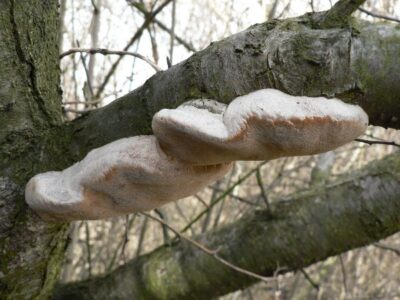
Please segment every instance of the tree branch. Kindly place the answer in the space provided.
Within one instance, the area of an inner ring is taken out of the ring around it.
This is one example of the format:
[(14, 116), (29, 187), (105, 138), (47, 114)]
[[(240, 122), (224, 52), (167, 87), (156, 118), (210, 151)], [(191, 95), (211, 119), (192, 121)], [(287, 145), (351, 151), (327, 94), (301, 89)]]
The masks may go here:
[[(145, 20), (123, 49), (123, 51), (127, 51), (134, 42), (138, 39), (139, 39), (145, 29), (149, 26), (156, 16), (158, 14), (173, 0), (165, 0), (161, 5), (145, 18)], [(117, 67), (122, 59), (121, 55), (113, 64), (108, 72), (105, 76), (104, 80), (100, 86), (99, 87), (95, 96), (95, 98), (99, 98), (106, 86), (112, 75), (115, 71)]]
[(400, 23), (400, 19), (389, 16), (384, 15), (372, 12), (365, 9), (361, 7), (359, 7), (358, 10), (368, 15), (373, 17), (382, 19), (395, 22)]
[(148, 213), (142, 213), (141, 214), (156, 221), (160, 223), (176, 234), (179, 238), (184, 240), (188, 242), (198, 249), (209, 255), (214, 258), (221, 263), (238, 272), (246, 275), (258, 280), (263, 281), (267, 283), (269, 282), (268, 278), (259, 275), (249, 271), (241, 268), (233, 264), (218, 256), (219, 246), (216, 250), (210, 249), (190, 238), (182, 234), (171, 226), (166, 222), (160, 218), (157, 218)]
[(77, 53), (101, 54), (104, 55), (117, 55), (124, 56), (126, 55), (135, 57), (140, 59), (146, 62), (147, 63), (157, 72), (162, 70), (158, 65), (145, 56), (135, 52), (123, 51), (115, 50), (111, 50), (103, 48), (93, 48), (89, 49), (79, 48), (73, 48), (66, 51), (61, 54), (60, 55), (60, 59), (72, 54)]
[(325, 29), (338, 27), (342, 27), (348, 24), (348, 20), (352, 13), (358, 9), (358, 7), (362, 5), (366, 0), (339, 0), (332, 8), (324, 13), (320, 14), (315, 14), (319, 19), (317, 23), (318, 28)]
[[(193, 45), (187, 42), (182, 38), (181, 38), (174, 33), (174, 39), (183, 46), (189, 51), (194, 52), (196, 52), (196, 49), (194, 49)], [(133, 1), (129, 1), (130, 5), (131, 5), (140, 11), (146, 17), (148, 17), (150, 13), (148, 12), (144, 6), (139, 3)], [(169, 34), (172, 35), (172, 29), (170, 29), (160, 21), (156, 18), (155, 19), (154, 17), (153, 22), (163, 30)]]
[[(214, 249), (221, 245), (219, 254), (241, 268), (263, 276), (274, 276), (278, 264), (286, 272), (297, 270), (317, 262), (352, 249), (366, 245), (400, 231), (400, 153), (395, 153), (378, 162), (371, 163), (360, 171), (342, 177), (334, 184), (327, 187), (316, 187), (311, 190), (293, 195), (289, 201), (282, 202), (273, 207), (272, 214), (267, 210), (255, 211), (218, 230), (194, 238), (209, 249)], [(78, 283), (69, 284), (58, 290), (57, 299), (98, 299), (104, 294), (116, 299), (210, 299), (253, 284), (256, 279), (237, 272), (219, 263), (212, 257), (180, 240), (169, 247), (163, 246), (130, 262), (104, 277)]]
[(383, 145), (387, 145), (391, 146), (400, 147), (400, 145), (393, 141), (379, 141), (369, 140), (358, 138), (354, 140), (356, 141), (368, 144), (369, 145), (374, 145), (378, 144)]
[[(263, 88), (276, 88), (292, 95), (323, 96), (336, 97), (362, 106), (370, 116), (370, 124), (387, 127), (400, 128), (400, 86), (397, 81), (400, 70), (400, 43), (394, 42), (400, 39), (400, 28), (392, 25), (374, 25), (367, 23), (362, 23), (355, 34), (355, 28), (320, 30), (313, 29), (308, 16), (280, 21), (276, 20), (262, 24), (254, 25), (245, 31), (213, 44), (184, 61), (154, 75), (144, 85), (103, 108), (95, 110), (72, 122), (67, 127), (71, 136), (71, 150), (79, 159), (90, 150), (120, 138), (144, 134), (151, 134), (151, 122), (153, 114), (163, 108), (174, 108), (188, 99), (199, 98), (209, 98), (228, 103), (236, 97)], [(297, 28), (292, 31), (287, 28)]]
[(397, 248), (383, 244), (379, 243), (374, 243), (374, 246), (378, 248), (390, 251), (394, 253), (399, 256), (400, 256), (400, 248)]

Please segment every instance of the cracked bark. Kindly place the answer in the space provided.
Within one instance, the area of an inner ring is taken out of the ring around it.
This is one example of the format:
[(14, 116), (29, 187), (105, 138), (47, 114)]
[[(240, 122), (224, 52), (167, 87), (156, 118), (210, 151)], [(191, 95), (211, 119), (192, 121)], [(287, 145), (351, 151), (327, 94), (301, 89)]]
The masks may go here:
[(27, 180), (37, 172), (50, 168), (60, 168), (57, 159), (47, 160), (54, 144), (42, 145), (43, 137), (53, 126), (61, 124), (61, 99), (59, 91), (59, 74), (57, 40), (57, 1), (10, 1), (0, 1), (0, 185), (0, 299), (21, 299), (46, 298), (51, 292), (59, 270), (66, 238), (66, 227), (62, 225), (50, 225), (40, 221), (26, 206), (24, 199), (24, 187)]

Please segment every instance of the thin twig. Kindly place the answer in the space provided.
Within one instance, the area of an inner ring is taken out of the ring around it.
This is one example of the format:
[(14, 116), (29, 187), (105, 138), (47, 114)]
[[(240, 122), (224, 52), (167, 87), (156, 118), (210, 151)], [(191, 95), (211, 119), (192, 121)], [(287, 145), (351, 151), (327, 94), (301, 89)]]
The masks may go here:
[(283, 299), (283, 295), (279, 278), (279, 274), (282, 270), (283, 271), (287, 269), (285, 267), (281, 267), (279, 266), (279, 262), (277, 262), (277, 267), (274, 272), (273, 276), (275, 283), (274, 299), (277, 300)]
[[(184, 211), (182, 209), (179, 204), (180, 203), (176, 201), (174, 202), (173, 202), (175, 206), (176, 210), (180, 216), (181, 216), (185, 223), (185, 224), (189, 222), (189, 220), (186, 215)], [(191, 235), (194, 235), (195, 233), (195, 232), (192, 227), (191, 230)]]
[(262, 199), (263, 199), (265, 204), (268, 211), (269, 212), (271, 212), (271, 208), (270, 205), (266, 192), (264, 188), (263, 182), (261, 176), (260, 169), (257, 169), (256, 173), (256, 177), (258, 185), (260, 189)]
[(101, 100), (94, 100), (92, 101), (67, 101), (62, 103), (62, 105), (66, 105), (83, 104), (97, 104), (101, 102)]
[(133, 224), (136, 217), (136, 215), (135, 213), (130, 219), (130, 215), (126, 215), (125, 224), (125, 229), (123, 242), (121, 250), (121, 255), (125, 263), (126, 259), (125, 253), (126, 247), (127, 243), (128, 245), (129, 239), (129, 231)]
[(154, 70), (158, 72), (163, 70), (157, 65), (148, 58), (138, 53), (126, 51), (112, 50), (107, 49), (103, 48), (91, 48), (87, 49), (83, 48), (73, 48), (66, 51), (59, 55), (60, 59), (61, 59), (69, 55), (76, 53), (100, 54), (105, 55), (118, 55), (122, 56), (126, 55), (135, 57), (140, 59), (144, 61), (150, 65)]
[[(156, 15), (160, 13), (172, 0), (165, 0), (161, 5), (150, 14), (149, 15), (145, 17), (145, 19), (143, 23), (129, 41), (123, 49), (123, 51), (127, 51), (134, 42), (141, 37), (141, 36), (144, 31), (150, 24), (154, 19)], [(99, 98), (106, 86), (112, 75), (115, 71), (117, 67), (122, 59), (121, 55), (113, 64), (106, 75), (105, 74), (104, 80), (100, 86), (99, 87), (95, 96), (95, 98)]]
[(377, 141), (362, 139), (358, 138), (354, 140), (360, 142), (365, 143), (371, 145), (377, 144), (388, 145), (394, 146), (396, 147), (400, 147), (400, 144), (398, 144), (393, 141)]
[(85, 239), (87, 251), (88, 272), (88, 278), (90, 279), (92, 275), (92, 263), (91, 254), (90, 237), (90, 233), (89, 226), (87, 221), (84, 221), (85, 229)]
[[(85, 73), (87, 80), (87, 85), (89, 89), (90, 94), (90, 98), (89, 102), (92, 99), (94, 94), (93, 89), (89, 72), (88, 68), (86, 64), (86, 59), (83, 55), (81, 51), (80, 53), (80, 57), (82, 64), (84, 68)], [(80, 47), (80, 45), (79, 41), (76, 41), (78, 47)]]
[(156, 34), (153, 23), (147, 29), (147, 31), (149, 35), (151, 44), (153, 60), (158, 64), (159, 58), (158, 50), (158, 46), (157, 41), (155, 36)]
[(312, 287), (316, 289), (318, 292), (320, 289), (319, 284), (316, 283), (309, 275), (304, 269), (300, 269), (300, 271), (304, 276), (306, 280), (310, 283)]
[(290, 1), (288, 1), (286, 5), (282, 10), (279, 15), (274, 18), (277, 19), (281, 19), (285, 12), (288, 12), (290, 8), (292, 2)]
[(378, 248), (394, 252), (396, 254), (399, 256), (400, 256), (400, 248), (396, 248), (391, 246), (379, 243), (374, 243), (373, 245)]
[[(208, 209), (206, 214), (203, 220), (202, 229), (201, 227), (201, 232), (205, 232), (206, 231), (211, 217), (211, 213), (213, 212), (213, 207), (212, 207)], [(210, 198), (210, 203), (214, 202), (215, 200), (218, 196), (218, 194), (217, 190), (213, 190), (213, 191)], [(219, 179), (214, 185), (218, 187), (221, 185), (221, 181)]]
[(274, 18), (276, 11), (277, 8), (279, 3), (278, 4), (279, 0), (275, 0), (271, 7), (267, 17), (267, 20), (272, 20)]
[[(170, 238), (167, 228), (164, 224), (161, 224), (162, 228), (164, 243), (165, 244), (169, 244), (171, 239)], [(162, 207), (157, 209), (154, 209), (154, 210), (160, 218), (162, 220), (163, 220), (166, 224), (168, 220), (165, 212)]]
[(341, 254), (340, 256), (339, 254), (339, 259), (342, 273), (343, 285), (345, 293), (348, 294), (348, 290), (347, 279), (346, 272), (343, 259)]
[(113, 269), (114, 265), (117, 260), (118, 252), (121, 256), (124, 262), (126, 262), (125, 250), (127, 245), (129, 241), (129, 231), (136, 217), (136, 213), (135, 215), (134, 213), (132, 218), (130, 218), (130, 215), (126, 215), (125, 224), (125, 229), (124, 233), (123, 238), (119, 244), (116, 248), (111, 258), (105, 273), (109, 272)]
[[(216, 216), (214, 217), (213, 228), (216, 228), (219, 222), (222, 215), (223, 210), (224, 208), (225, 200), (222, 200), (222, 201), (217, 212)], [(231, 184), (233, 175), (235, 174), (235, 168), (232, 168), (226, 181), (226, 186), (228, 186)], [(217, 187), (217, 185), (213, 185), (216, 187)]]
[(98, 8), (96, 5), (95, 1), (93, 0), (91, 0), (91, 3), (93, 7), (94, 11), (98, 12), (99, 9)]
[(257, 167), (251, 170), (243, 176), (241, 177), (233, 184), (222, 193), (219, 197), (214, 200), (216, 201), (211, 202), (208, 208), (204, 210), (200, 213), (188, 224), (182, 229), (181, 233), (184, 233), (205, 214), (206, 214), (208, 210), (214, 206), (228, 195), (234, 190), (236, 186), (237, 186), (243, 182), (253, 174), (259, 168), (267, 162), (268, 161), (263, 161), (265, 162), (260, 163)]
[(174, 42), (175, 38), (175, 34), (176, 8), (176, 1), (178, 0), (173, 0), (172, 6), (171, 25), (170, 44), (170, 48), (169, 55), (171, 62), (171, 64), (172, 66), (173, 58)]
[(89, 112), (93, 110), (95, 110), (95, 108), (91, 109), (81, 109), (83, 110), (68, 108), (63, 108), (64, 113), (65, 112), (68, 112), (82, 114)]
[(182, 234), (177, 230), (172, 227), (167, 223), (161, 219), (158, 218), (148, 213), (141, 212), (141, 214), (160, 223), (165, 226), (177, 235), (181, 240), (185, 240), (200, 250), (209, 255), (213, 257), (218, 261), (232, 269), (240, 273), (244, 274), (262, 281), (268, 283), (272, 280), (271, 279), (252, 272), (239, 267), (218, 256), (219, 249), (214, 250), (209, 248), (186, 236)]
[[(234, 196), (231, 192), (229, 195), (231, 198), (239, 201), (252, 206), (257, 206), (261, 207), (262, 205), (259, 204), (251, 201), (239, 196), (235, 195)], [(211, 189), (216, 190), (220, 192), (224, 192), (224, 189), (219, 188), (215, 187), (208, 187)]]
[[(92, 18), (90, 26), (90, 32), (89, 32), (91, 39), (91, 48), (97, 48), (98, 46), (99, 37), (101, 20), (100, 15), (101, 11), (100, 11), (102, 4), (102, 0), (97, 0), (95, 4), (95, 0), (92, 0), (92, 4), (93, 8)], [(95, 76), (96, 57), (91, 55), (89, 60), (88, 67), (88, 76), (90, 83), (93, 83)], [(91, 91), (90, 100), (92, 100), (94, 94), (93, 93), (93, 88)], [(92, 107), (88, 103), (87, 107)], [(80, 47), (79, 44), (78, 47)]]
[(197, 194), (195, 194), (194, 197), (207, 208), (209, 208), (209, 206), (204, 199)]
[(141, 230), (139, 237), (138, 243), (136, 251), (136, 257), (138, 257), (141, 253), (144, 239), (147, 228), (148, 223), (148, 219), (146, 217), (143, 221), (142, 227)]
[[(197, 52), (197, 51), (194, 47), (194, 46), (187, 42), (182, 38), (176, 35), (176, 33), (175, 32), (174, 37), (178, 43), (179, 43), (183, 46), (189, 51), (193, 52)], [(163, 23), (156, 18), (155, 19), (154, 17), (153, 22), (163, 30), (167, 32), (168, 34), (172, 35), (172, 30), (170, 29)], [(131, 5), (137, 9), (146, 16), (149, 14), (150, 14), (143, 6), (138, 3), (134, 2), (130, 2)]]
[(313, 13), (315, 12), (314, 3), (314, 1), (312, 0), (310, 0), (310, 6)]
[(377, 18), (384, 19), (390, 21), (392, 21), (400, 23), (400, 19), (393, 17), (380, 14), (369, 11), (361, 7), (359, 7), (358, 10), (370, 16)]

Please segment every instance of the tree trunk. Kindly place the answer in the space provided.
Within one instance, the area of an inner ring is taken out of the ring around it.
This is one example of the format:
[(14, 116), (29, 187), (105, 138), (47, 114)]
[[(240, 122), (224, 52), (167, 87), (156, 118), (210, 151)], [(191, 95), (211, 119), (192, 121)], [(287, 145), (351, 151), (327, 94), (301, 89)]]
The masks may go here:
[[(44, 299), (51, 293), (62, 261), (66, 239), (66, 225), (45, 224), (28, 208), (24, 200), (24, 188), (28, 179), (36, 173), (46, 170), (62, 167), (65, 160), (62, 155), (57, 157), (54, 149), (60, 150), (57, 140), (50, 140), (50, 135), (46, 136), (51, 129), (61, 124), (61, 102), (59, 82), (58, 39), (58, 15), (57, 10), (58, 0), (46, 1), (38, 0), (20, 1), (0, 1), (0, 186), (0, 299)], [(46, 138), (49, 143), (43, 143)]]

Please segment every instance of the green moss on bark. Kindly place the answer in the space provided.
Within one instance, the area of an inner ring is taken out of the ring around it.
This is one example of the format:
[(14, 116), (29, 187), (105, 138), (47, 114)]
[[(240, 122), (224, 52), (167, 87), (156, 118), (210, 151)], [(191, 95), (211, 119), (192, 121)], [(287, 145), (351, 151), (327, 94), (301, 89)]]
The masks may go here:
[[(63, 257), (67, 227), (63, 225), (47, 224), (40, 220), (27, 206), (24, 199), (24, 187), (29, 178), (38, 172), (62, 167), (70, 157), (62, 154), (64, 149), (63, 136), (55, 136), (55, 130), (61, 123), (61, 101), (59, 83), (59, 72), (57, 43), (58, 39), (58, 1), (49, 0), (13, 1), (0, 1), (0, 117), (1, 121), (0, 134), (0, 175), (5, 189), (0, 191), (0, 214), (2, 221), (0, 233), (0, 293), (2, 299), (45, 299), (50, 297)], [(50, 136), (55, 139), (49, 143)]]
[[(219, 255), (238, 266), (264, 276), (272, 276), (278, 267), (288, 271), (296, 270), (345, 251), (366, 245), (372, 242), (386, 237), (400, 230), (400, 201), (400, 154), (396, 153), (380, 161), (371, 163), (361, 170), (341, 177), (335, 182), (325, 187), (315, 186), (306, 191), (292, 195), (290, 201), (278, 203), (271, 212), (263, 210), (254, 212), (214, 232), (197, 237), (197, 240), (211, 249), (220, 249)], [(106, 294), (113, 299), (125, 299), (131, 297), (137, 299), (210, 299), (248, 286), (254, 283), (256, 279), (234, 271), (186, 242), (182, 241), (167, 247), (161, 247), (150, 253), (130, 262), (104, 277), (91, 280), (78, 284), (69, 284), (58, 291), (56, 299), (70, 299), (71, 295), (79, 295), (84, 299), (104, 299), (105, 291), (113, 290), (112, 294)]]

